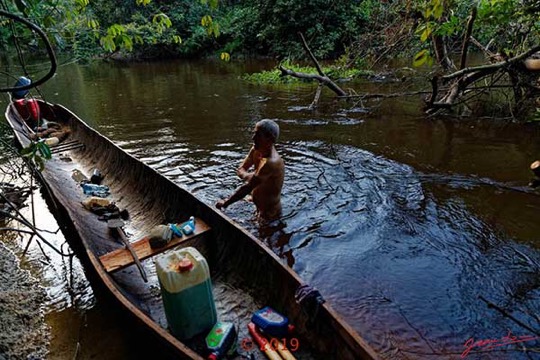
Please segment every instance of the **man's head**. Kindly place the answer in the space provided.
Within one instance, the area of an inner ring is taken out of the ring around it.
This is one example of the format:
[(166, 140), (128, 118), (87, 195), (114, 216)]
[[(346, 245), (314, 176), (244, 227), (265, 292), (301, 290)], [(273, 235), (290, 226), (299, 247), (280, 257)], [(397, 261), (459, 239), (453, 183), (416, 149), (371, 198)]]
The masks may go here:
[(255, 127), (253, 138), (255, 149), (259, 149), (273, 145), (277, 140), (279, 136), (279, 126), (272, 120), (265, 119), (258, 122)]

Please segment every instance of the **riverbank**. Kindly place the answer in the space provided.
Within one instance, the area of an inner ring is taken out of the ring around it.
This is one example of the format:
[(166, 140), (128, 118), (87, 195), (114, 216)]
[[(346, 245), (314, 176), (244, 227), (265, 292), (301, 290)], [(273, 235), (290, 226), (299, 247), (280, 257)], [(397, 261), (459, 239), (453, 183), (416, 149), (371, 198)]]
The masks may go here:
[(13, 252), (0, 241), (0, 359), (42, 359), (47, 355), (50, 330), (45, 321), (43, 306), (46, 299), (46, 292), (36, 279), (26, 270), (20, 268), (20, 261)]

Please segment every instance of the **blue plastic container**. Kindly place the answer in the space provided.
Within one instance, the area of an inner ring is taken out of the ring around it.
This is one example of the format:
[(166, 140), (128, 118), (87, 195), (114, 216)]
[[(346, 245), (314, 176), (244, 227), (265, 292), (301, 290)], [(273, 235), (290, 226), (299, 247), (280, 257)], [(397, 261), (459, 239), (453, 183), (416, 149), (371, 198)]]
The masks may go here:
[[(14, 88), (15, 87), (20, 87), (29, 85), (33, 82), (32, 81), (26, 77), (22, 76), (16, 81)], [(12, 97), (15, 99), (21, 99), (25, 98), (29, 91), (28, 89), (24, 90), (20, 90), (12, 92)]]
[(253, 314), (251, 321), (261, 329), (264, 333), (273, 337), (285, 337), (289, 332), (289, 319), (274, 310), (270, 307), (266, 307), (258, 311)]
[(163, 304), (168, 324), (171, 331), (178, 339), (185, 340), (204, 332), (208, 332), (218, 320), (213, 295), (209, 268), (205, 259), (195, 248), (189, 247), (176, 250), (156, 258), (156, 269), (161, 289)]
[(193, 216), (191, 216), (188, 221), (187, 221), (179, 226), (181, 230), (186, 236), (191, 234), (194, 232), (195, 228), (195, 220)]

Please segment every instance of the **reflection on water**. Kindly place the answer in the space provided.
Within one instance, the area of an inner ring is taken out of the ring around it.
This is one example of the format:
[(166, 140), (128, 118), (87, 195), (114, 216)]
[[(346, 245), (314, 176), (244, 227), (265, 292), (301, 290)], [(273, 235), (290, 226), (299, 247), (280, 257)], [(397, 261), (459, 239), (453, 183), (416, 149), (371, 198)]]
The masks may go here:
[[(122, 147), (209, 204), (230, 194), (240, 183), (234, 172), (249, 149), (252, 126), (262, 118), (272, 118), (282, 127), (278, 150), (287, 164), (283, 198), (284, 214), (281, 223), (259, 229), (254, 217), (254, 205), (247, 202), (234, 203), (225, 213), (261, 238), (306, 281), (320, 289), (323, 295), (373, 347), (389, 358), (458, 358), (467, 339), (499, 339), (507, 334), (530, 335), (531, 331), (510, 319), (510, 315), (532, 329), (540, 330), (539, 250), (538, 242), (540, 197), (525, 186), (529, 179), (527, 166), (540, 151), (535, 129), (511, 124), (488, 124), (472, 119), (458, 122), (422, 119), (416, 100), (393, 100), (371, 104), (323, 103), (318, 111), (307, 111), (316, 88), (284, 89), (254, 87), (237, 79), (238, 75), (259, 65), (245, 64), (232, 69), (222, 64), (173, 62), (157, 64), (135, 64), (128, 67), (107, 66), (65, 67), (46, 89), (50, 101), (63, 102)], [(61, 285), (51, 307), (92, 306), (93, 296), (85, 280), (80, 279), (73, 296), (62, 294)], [(538, 342), (531, 341), (486, 352), (489, 358), (508, 359), (527, 358), (519, 346), (538, 347)], [(66, 268), (61, 267), (55, 281), (67, 284)], [(487, 307), (485, 298), (505, 311)], [(366, 83), (361, 86), (369, 90), (372, 84)]]

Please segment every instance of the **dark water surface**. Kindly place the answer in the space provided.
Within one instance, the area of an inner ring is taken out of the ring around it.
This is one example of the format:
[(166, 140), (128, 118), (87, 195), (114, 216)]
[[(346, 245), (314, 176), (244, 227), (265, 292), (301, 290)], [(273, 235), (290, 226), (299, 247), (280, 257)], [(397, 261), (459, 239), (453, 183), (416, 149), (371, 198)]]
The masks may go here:
[[(511, 331), (516, 337), (540, 333), (540, 223), (537, 218), (540, 208), (540, 193), (526, 188), (530, 177), (528, 165), (540, 156), (539, 127), (477, 118), (458, 120), (427, 119), (420, 111), (421, 102), (417, 97), (358, 103), (332, 102), (330, 92), (324, 92), (320, 110), (308, 111), (316, 88), (312, 86), (275, 88), (251, 85), (238, 78), (244, 72), (252, 72), (271, 65), (259, 63), (235, 64), (184, 61), (120, 66), (103, 64), (63, 66), (43, 88), (47, 101), (63, 103), (124, 149), (189, 190), (209, 205), (228, 195), (240, 184), (234, 171), (250, 147), (251, 129), (262, 118), (274, 119), (282, 128), (278, 149), (287, 164), (283, 194), (284, 226), (259, 228), (253, 218), (254, 204), (240, 201), (226, 210), (226, 214), (261, 238), (306, 281), (317, 287), (337, 311), (386, 359), (458, 359), (468, 339), (503, 339)], [(68, 297), (65, 274), (58, 274), (56, 300), (51, 302), (50, 319), (78, 319), (85, 308), (95, 318), (96, 334), (110, 316), (107, 304), (97, 301), (84, 278)], [(484, 353), (470, 354), (467, 358), (521, 359), (540, 358), (537, 339), (491, 349), (476, 347)], [(398, 85), (366, 82), (343, 85), (360, 91), (385, 92)], [(125, 339), (115, 334), (118, 342), (106, 346), (115, 349), (114, 354), (99, 354), (100, 358), (121, 358), (127, 356)], [(503, 309), (508, 315), (487, 306), (480, 296)], [(515, 317), (530, 329), (517, 324), (506, 315)], [(116, 332), (125, 332), (120, 323)]]

